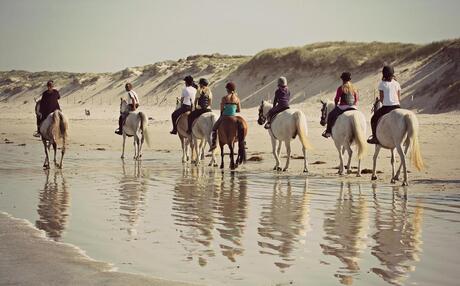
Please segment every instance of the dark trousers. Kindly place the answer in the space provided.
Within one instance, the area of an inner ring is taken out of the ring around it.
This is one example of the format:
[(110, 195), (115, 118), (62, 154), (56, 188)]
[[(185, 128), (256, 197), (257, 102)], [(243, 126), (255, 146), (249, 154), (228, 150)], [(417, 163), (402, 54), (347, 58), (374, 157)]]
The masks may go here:
[(214, 124), (212, 130), (214, 132), (216, 132), (217, 131), (222, 120), (225, 115), (221, 115), (218, 119)]
[(120, 114), (118, 123), (119, 125), (119, 130), (121, 131), (127, 116), (129, 113), (130, 112), (125, 112)]
[(384, 115), (395, 109), (400, 108), (400, 106), (399, 105), (395, 105), (393, 106), (382, 106), (381, 108), (374, 112), (374, 114), (371, 118), (371, 124), (372, 134), (375, 138), (376, 132), (376, 130), (379, 119)]
[(182, 114), (186, 112), (191, 110), (191, 106), (187, 105), (182, 105), (182, 106), (174, 111), (171, 116), (172, 120), (173, 128), (173, 130), (177, 130), (177, 120), (180, 116)]
[(270, 122), (271, 122), (272, 118), (276, 116), (275, 115), (287, 109), (289, 109), (289, 106), (281, 105), (276, 105), (275, 107), (271, 108), (267, 114), (267, 121)]
[(211, 111), (211, 110), (207, 108), (205, 109), (196, 109), (189, 114), (188, 121), (188, 130), (191, 131), (193, 122), (200, 116), (205, 113)]
[(344, 111), (336, 106), (327, 116), (327, 120), (326, 131), (327, 133), (331, 133), (332, 132), (332, 128), (337, 120), (337, 119)]

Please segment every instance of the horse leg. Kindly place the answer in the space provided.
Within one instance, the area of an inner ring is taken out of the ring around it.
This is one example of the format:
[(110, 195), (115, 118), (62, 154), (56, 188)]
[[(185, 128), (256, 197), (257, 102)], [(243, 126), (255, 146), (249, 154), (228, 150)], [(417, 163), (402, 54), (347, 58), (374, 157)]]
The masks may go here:
[(339, 166), (338, 173), (339, 175), (343, 175), (344, 166), (343, 161), (343, 157), (342, 150), (343, 146), (342, 146), (337, 142), (335, 142), (336, 147), (339, 154)]
[(140, 141), (140, 145), (139, 143), (138, 147), (139, 148), (138, 155), (139, 160), (142, 156), (142, 149), (144, 141), (144, 134), (141, 134)]
[(236, 168), (234, 160), (234, 144), (229, 144), (230, 154), (230, 169), (233, 170)]
[(307, 153), (306, 148), (302, 148), (302, 150), (304, 158), (304, 167), (303, 171), (304, 173), (308, 173), (308, 168)]
[(206, 140), (202, 139), (200, 143), (201, 146), (199, 152), (200, 150), (200, 160), (204, 160), (205, 158), (205, 152)]
[(403, 168), (403, 174), (404, 176), (402, 185), (404, 186), (408, 186), (407, 175), (407, 171), (406, 160), (404, 152), (401, 146), (402, 145), (397, 145), (396, 148), (400, 157), (402, 166)]
[(376, 164), (379, 152), (381, 148), (381, 146), (377, 144), (375, 146), (375, 151), (373, 157), (373, 168), (371, 180), (377, 180), (376, 171)]
[(54, 154), (53, 163), (54, 161), (54, 166), (57, 167), (56, 158), (57, 149), (57, 145), (54, 141), (54, 143), (52, 143)]
[(134, 155), (133, 159), (137, 160), (135, 159), (137, 159), (137, 143), (136, 145), (137, 141), (137, 135), (134, 135), (133, 141), (134, 151)]
[(391, 182), (393, 185), (395, 182), (395, 178), (394, 180), (395, 174), (395, 168), (394, 164), (395, 162), (394, 153), (394, 149), (391, 149), (391, 165), (392, 169)]
[(184, 140), (184, 138), (180, 137), (179, 137), (181, 142), (182, 152), (183, 152), (182, 157), (182, 163), (185, 163), (186, 161), (186, 146)]
[[(395, 177), (394, 175), (394, 180), (397, 181), (399, 181), (399, 177), (402, 166), (402, 163), (400, 163), (400, 164), (397, 171), (396, 172)], [(405, 146), (404, 154), (407, 155), (408, 150), (410, 145), (408, 142)]]
[(63, 163), (63, 159), (65, 152), (65, 141), (63, 141), (63, 144), (61, 150), (61, 155), (60, 164), (58, 166), (59, 169), (62, 169)]
[(123, 143), (122, 152), (121, 159), (124, 159), (125, 148), (126, 136), (123, 132)]
[[(273, 170), (280, 171), (281, 171), (281, 168), (279, 167), (280, 163), (279, 157), (276, 146), (277, 145), (277, 141), (272, 135), (271, 139), (272, 147), (272, 152), (274, 156), (276, 162), (274, 167)], [(280, 143), (281, 145), (281, 140)], [(278, 149), (280, 149), (279, 147)]]
[(220, 169), (223, 169), (224, 167), (224, 146), (222, 145), (220, 145), (221, 153), (221, 162)]
[(50, 168), (49, 165), (48, 148), (46, 140), (42, 140), (44, 146), (45, 154), (45, 160), (43, 166), (44, 169), (48, 169)]
[(348, 155), (347, 170), (347, 174), (351, 174), (352, 173), (351, 166), (351, 161), (353, 152), (350, 145), (347, 145), (346, 147)]
[(288, 141), (285, 141), (285, 145), (287, 156), (286, 164), (284, 169), (283, 170), (283, 171), (287, 171), (289, 166), (291, 154), (291, 151), (290, 140), (286, 140)]
[[(184, 150), (185, 152), (186, 160), (187, 162), (191, 159), (190, 158), (188, 151), (189, 145), (193, 144), (191, 142), (188, 138), (184, 138), (185, 146), (185, 150)], [(190, 149), (191, 149), (191, 147), (190, 145)]]

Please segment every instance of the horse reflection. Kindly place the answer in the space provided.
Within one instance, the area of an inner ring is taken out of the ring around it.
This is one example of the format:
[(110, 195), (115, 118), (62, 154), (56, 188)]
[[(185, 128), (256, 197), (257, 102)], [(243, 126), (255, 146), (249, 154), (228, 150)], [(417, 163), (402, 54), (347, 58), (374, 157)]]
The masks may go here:
[(294, 259), (290, 254), (296, 249), (296, 244), (301, 243), (305, 239), (309, 217), (308, 212), (309, 196), (307, 192), (308, 181), (306, 180), (302, 191), (298, 193), (292, 190), (291, 180), (288, 178), (284, 187), (279, 177), (274, 184), (272, 196), (270, 204), (263, 205), (258, 232), (262, 239), (257, 243), (261, 248), (260, 253), (278, 256), (281, 258), (282, 262), (275, 262), (275, 264), (281, 271), (291, 266)]
[[(47, 236), (56, 241), (60, 241), (62, 234), (66, 227), (68, 215), (68, 210), (70, 202), (70, 198), (67, 185), (64, 177), (61, 171), (54, 171), (52, 179), (50, 183), (50, 170), (45, 170), (46, 180), (43, 188), (39, 194), (39, 202), (37, 210), (39, 218), (36, 222), (36, 227), (46, 232)], [(59, 183), (58, 181), (58, 176), (62, 177)]]
[(127, 224), (127, 226), (121, 228), (126, 230), (131, 237), (137, 234), (137, 230), (136, 229), (138, 224), (139, 218), (143, 216), (145, 200), (145, 196), (148, 188), (146, 179), (142, 171), (141, 161), (134, 161), (133, 173), (131, 174), (127, 173), (125, 163), (126, 162), (122, 161), (122, 169), (123, 175), (120, 182), (119, 192), (120, 196), (119, 200), (120, 204), (120, 221)]
[(324, 238), (325, 243), (320, 245), (325, 255), (331, 255), (336, 257), (345, 265), (341, 267), (334, 276), (338, 277), (342, 284), (349, 285), (353, 284), (353, 275), (359, 271), (359, 261), (361, 254), (366, 247), (368, 219), (367, 203), (365, 199), (361, 194), (360, 187), (358, 195), (353, 194), (349, 182), (347, 185), (347, 190), (344, 192), (344, 183), (342, 182), (337, 202), (334, 209), (325, 212), (325, 220), (323, 225), (326, 235)]
[(183, 165), (182, 176), (177, 182), (174, 189), (173, 206), (172, 213), (175, 225), (179, 227), (181, 242), (187, 253), (186, 256), (189, 260), (197, 259), (199, 265), (206, 266), (209, 258), (215, 256), (214, 250), (212, 250), (211, 245), (213, 238), (214, 221), (213, 212), (216, 203), (217, 191), (213, 184), (215, 171), (206, 172), (204, 166), (194, 167), (190, 167)]
[(421, 252), (421, 243), (422, 221), (423, 209), (418, 201), (413, 210), (408, 210), (407, 199), (407, 193), (406, 188), (401, 192), (398, 187), (393, 188), (391, 206), (390, 210), (380, 207), (380, 203), (377, 197), (374, 185), (374, 202), (376, 210), (375, 221), (376, 232), (372, 237), (375, 241), (376, 245), (372, 249), (372, 254), (380, 261), (381, 265), (370, 269), (388, 283), (398, 285), (402, 285), (407, 278), (409, 272), (415, 271), (415, 262), (420, 260), (419, 255)]
[(244, 233), (245, 223), (247, 216), (247, 177), (243, 174), (236, 174), (231, 171), (228, 183), (223, 172), (221, 182), (217, 208), (216, 209), (220, 214), (219, 218), (220, 222), (217, 228), (221, 238), (228, 241), (220, 244), (221, 251), (223, 255), (233, 262), (236, 262), (236, 257), (244, 253), (244, 249), (242, 245), (241, 239)]

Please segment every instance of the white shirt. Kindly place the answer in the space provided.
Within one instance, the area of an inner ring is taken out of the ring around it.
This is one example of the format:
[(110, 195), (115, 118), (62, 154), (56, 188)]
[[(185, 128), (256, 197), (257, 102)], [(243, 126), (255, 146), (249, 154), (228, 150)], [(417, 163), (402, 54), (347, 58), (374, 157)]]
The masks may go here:
[(139, 104), (139, 102), (137, 94), (134, 90), (130, 90), (128, 93), (128, 104), (132, 104), (135, 105), (136, 103)]
[(195, 99), (195, 96), (197, 91), (193, 86), (189, 86), (185, 88), (184, 88), (181, 95), (182, 103), (182, 104), (192, 106), (193, 103)]
[(390, 106), (399, 105), (400, 103), (398, 97), (398, 90), (400, 93), (401, 89), (400, 85), (397, 81), (393, 80), (391, 82), (385, 81), (381, 81), (378, 87), (378, 89), (384, 93), (383, 104), (383, 106)]

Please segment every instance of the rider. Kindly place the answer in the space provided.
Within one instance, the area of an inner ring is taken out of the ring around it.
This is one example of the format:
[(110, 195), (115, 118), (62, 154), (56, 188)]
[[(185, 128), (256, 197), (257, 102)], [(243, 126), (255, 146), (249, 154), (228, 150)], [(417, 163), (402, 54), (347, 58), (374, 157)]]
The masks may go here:
[(371, 119), (372, 136), (367, 140), (368, 143), (373, 144), (379, 144), (378, 140), (376, 136), (376, 131), (378, 120), (384, 115), (395, 109), (400, 108), (400, 102), (401, 88), (399, 83), (395, 80), (393, 67), (389, 66), (384, 66), (382, 70), (382, 80), (378, 86), (379, 92), (379, 100), (382, 102), (383, 106), (379, 109), (375, 111)]
[(117, 134), (122, 135), (122, 127), (127, 116), (128, 116), (129, 112), (135, 111), (139, 106), (139, 101), (137, 93), (133, 90), (132, 89), (132, 84), (130, 83), (126, 83), (125, 86), (125, 90), (127, 91), (128, 99), (128, 111), (126, 112), (121, 113), (119, 119), (119, 126), (117, 130), (115, 130), (116, 135)]
[(221, 115), (218, 119), (213, 126), (212, 131), (212, 140), (209, 152), (215, 149), (217, 145), (216, 143), (217, 139), (217, 131), (222, 120), (224, 116), (235, 116), (235, 114), (240, 112), (241, 108), (240, 101), (236, 92), (236, 85), (232, 82), (228, 82), (225, 87), (228, 94), (223, 97), (222, 98), (220, 106)]
[(210, 108), (212, 101), (212, 93), (209, 87), (208, 88), (209, 83), (207, 79), (201, 78), (199, 81), (199, 88), (196, 94), (194, 104), (195, 109), (191, 112), (188, 118), (188, 128), (187, 133), (190, 134), (192, 133), (192, 125), (195, 119), (204, 113), (211, 112)]
[(334, 101), (336, 107), (328, 114), (326, 130), (322, 134), (323, 137), (328, 138), (332, 135), (331, 132), (333, 126), (339, 115), (340, 115), (345, 111), (349, 109), (355, 109), (358, 102), (358, 94), (356, 90), (351, 82), (351, 72), (343, 72), (340, 77), (342, 80), (342, 85), (337, 88), (336, 95)]
[(271, 125), (271, 121), (274, 116), (279, 113), (289, 108), (290, 92), (287, 86), (287, 81), (286, 77), (283, 76), (278, 79), (278, 88), (275, 92), (275, 96), (273, 104), (273, 108), (270, 109), (267, 115), (267, 122), (264, 127), (266, 129), (270, 129)]
[(40, 116), (37, 115), (37, 131), (32, 135), (35, 137), (40, 137), (40, 126), (43, 121), (47, 118), (47, 116), (56, 110), (60, 110), (60, 106), (58, 100), (60, 99), (60, 95), (58, 91), (54, 87), (54, 81), (50, 79), (47, 83), (47, 90), (42, 93), (39, 110)]
[(186, 87), (183, 90), (181, 96), (181, 107), (177, 109), (172, 113), (171, 118), (172, 118), (173, 130), (169, 132), (171, 133), (169, 134), (177, 134), (177, 120), (180, 116), (182, 114), (188, 111), (191, 111), (193, 102), (194, 102), (196, 91), (197, 93), (196, 85), (194, 81), (192, 76), (189, 75), (184, 78), (185, 84)]

